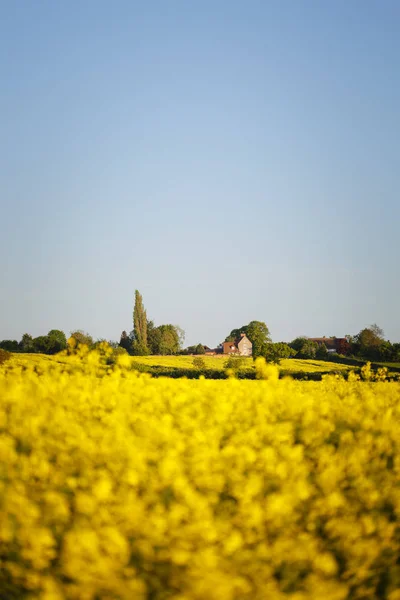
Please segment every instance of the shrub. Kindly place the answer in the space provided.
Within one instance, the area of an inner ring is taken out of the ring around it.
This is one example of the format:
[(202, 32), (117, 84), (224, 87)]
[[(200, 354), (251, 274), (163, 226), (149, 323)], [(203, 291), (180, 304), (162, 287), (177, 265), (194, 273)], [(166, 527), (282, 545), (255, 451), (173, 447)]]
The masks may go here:
[(231, 355), (228, 359), (224, 364), (224, 368), (226, 371), (230, 371), (232, 374), (236, 375), (243, 369), (244, 369), (247, 363), (245, 358), (237, 355)]
[(282, 342), (277, 343), (268, 343), (263, 346), (262, 351), (262, 355), (268, 363), (269, 362), (278, 364), (281, 359), (293, 357), (297, 352), (287, 344)]
[(193, 360), (193, 366), (197, 369), (205, 369), (206, 364), (205, 363), (204, 359), (200, 356), (196, 356)]

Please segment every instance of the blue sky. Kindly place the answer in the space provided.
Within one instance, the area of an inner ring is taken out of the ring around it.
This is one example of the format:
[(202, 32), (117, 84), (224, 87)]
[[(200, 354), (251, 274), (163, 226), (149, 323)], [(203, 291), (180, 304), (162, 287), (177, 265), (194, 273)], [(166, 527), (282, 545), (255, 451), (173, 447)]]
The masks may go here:
[(290, 340), (299, 335), (320, 336), (353, 334), (376, 321), (391, 341), (399, 341), (400, 253), (400, 69), (400, 4), (396, 1), (231, 1), (68, 1), (2, 1), (0, 29), (0, 172), (1, 194), (0, 245), (1, 258), (0, 339), (43, 334), (52, 329), (84, 329), (97, 338), (118, 339), (122, 329), (131, 330), (134, 289), (140, 289), (148, 315), (158, 323), (179, 324), (186, 332), (186, 343), (218, 344), (231, 330), (254, 319), (266, 322), (275, 341)]

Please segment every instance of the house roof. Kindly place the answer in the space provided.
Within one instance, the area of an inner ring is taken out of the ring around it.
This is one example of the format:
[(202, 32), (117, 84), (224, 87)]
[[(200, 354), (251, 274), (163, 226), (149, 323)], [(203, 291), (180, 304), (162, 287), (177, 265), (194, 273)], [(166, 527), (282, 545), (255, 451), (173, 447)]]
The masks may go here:
[(333, 338), (321, 337), (318, 337), (314, 338), (309, 338), (310, 341), (320, 344), (324, 344), (328, 348), (336, 348), (336, 344), (337, 340), (342, 338)]
[(242, 340), (246, 340), (250, 345), (251, 343), (251, 342), (249, 338), (248, 338), (246, 334), (241, 334), (241, 336), (235, 339), (235, 345), (238, 346), (238, 345)]

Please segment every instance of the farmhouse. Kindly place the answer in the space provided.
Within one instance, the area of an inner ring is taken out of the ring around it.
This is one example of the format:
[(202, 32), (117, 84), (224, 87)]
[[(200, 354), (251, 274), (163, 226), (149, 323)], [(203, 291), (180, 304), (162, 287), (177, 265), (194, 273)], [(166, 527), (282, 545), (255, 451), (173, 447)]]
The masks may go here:
[(311, 341), (316, 343), (320, 346), (325, 345), (327, 349), (328, 353), (333, 353), (346, 354), (349, 349), (349, 344), (346, 338), (335, 338), (337, 337), (328, 338), (324, 336), (319, 338), (309, 338)]
[(238, 337), (235, 341), (225, 342), (222, 345), (222, 354), (237, 354), (241, 356), (252, 356), (252, 343), (248, 338), (245, 333), (241, 333), (239, 339)]

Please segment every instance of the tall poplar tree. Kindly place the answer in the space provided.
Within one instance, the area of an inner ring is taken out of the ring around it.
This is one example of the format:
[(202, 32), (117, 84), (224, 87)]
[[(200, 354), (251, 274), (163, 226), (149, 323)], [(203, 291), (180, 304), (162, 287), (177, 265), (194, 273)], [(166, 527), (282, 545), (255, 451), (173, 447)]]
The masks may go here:
[(135, 301), (133, 315), (133, 328), (134, 332), (133, 353), (136, 355), (145, 355), (149, 354), (149, 351), (147, 339), (147, 316), (144, 307), (142, 297), (138, 290), (135, 290)]

